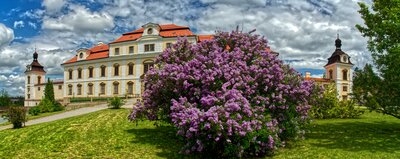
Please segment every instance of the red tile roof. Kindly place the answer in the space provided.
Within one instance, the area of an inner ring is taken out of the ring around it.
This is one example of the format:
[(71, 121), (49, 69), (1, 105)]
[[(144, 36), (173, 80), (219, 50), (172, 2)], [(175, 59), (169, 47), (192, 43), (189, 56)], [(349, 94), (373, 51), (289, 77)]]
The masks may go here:
[[(97, 59), (106, 58), (109, 56), (109, 46), (106, 44), (102, 44), (95, 46), (89, 49), (87, 52), (89, 55), (85, 60), (81, 60), (84, 61), (93, 60)], [(65, 64), (67, 64), (77, 62), (77, 55), (74, 56), (74, 57), (64, 63)]]
[(310, 77), (306, 77), (305, 80), (311, 80), (317, 82), (333, 82), (333, 80), (324, 78), (318, 78)]
[[(167, 24), (163, 25), (159, 25), (160, 27), (160, 33), (159, 35), (163, 37), (169, 37), (188, 36), (195, 36), (192, 32), (189, 27), (185, 26), (178, 26), (174, 24)], [(140, 28), (131, 32), (125, 33), (120, 37), (116, 40), (110, 43), (115, 43), (129, 41), (133, 41), (138, 39), (141, 37), (144, 30), (144, 28)]]
[(214, 36), (212, 35), (198, 35), (198, 42), (200, 42), (206, 40), (210, 40), (214, 38)]

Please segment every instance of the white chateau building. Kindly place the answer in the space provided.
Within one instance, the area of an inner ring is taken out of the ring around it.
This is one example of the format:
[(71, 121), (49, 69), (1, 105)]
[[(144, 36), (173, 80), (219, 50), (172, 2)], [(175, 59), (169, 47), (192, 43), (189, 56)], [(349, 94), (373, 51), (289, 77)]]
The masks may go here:
[[(141, 77), (153, 66), (157, 55), (177, 41), (179, 37), (186, 37), (190, 43), (196, 43), (203, 40), (211, 39), (214, 36), (208, 35), (197, 35), (193, 34), (189, 27), (172, 24), (161, 25), (152, 23), (147, 23), (139, 29), (124, 34), (114, 41), (107, 44), (100, 43), (92, 48), (86, 49), (78, 49), (75, 56), (69, 60), (61, 64), (64, 70), (64, 77), (63, 81), (53, 81), (54, 85), (55, 99), (68, 104), (69, 98), (99, 97), (126, 96), (134, 98), (140, 98), (142, 87)], [(25, 73), (26, 78), (25, 87), (25, 106), (36, 106), (43, 97), (46, 80), (46, 73), (43, 67), (38, 61), (38, 53), (34, 52), (33, 62), (27, 66)]]

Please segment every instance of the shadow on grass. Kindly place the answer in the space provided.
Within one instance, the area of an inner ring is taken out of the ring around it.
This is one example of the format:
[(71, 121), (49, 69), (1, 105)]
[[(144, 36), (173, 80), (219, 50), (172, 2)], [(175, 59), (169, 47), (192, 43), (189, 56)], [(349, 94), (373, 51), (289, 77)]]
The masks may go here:
[(325, 123), (316, 125), (316, 127), (312, 129), (312, 132), (307, 135), (306, 134), (306, 138), (318, 141), (317, 143), (314, 142), (310, 145), (317, 147), (323, 147), (329, 149), (341, 149), (347, 151), (356, 152), (360, 151), (379, 152), (384, 152), (389, 153), (394, 152), (400, 150), (400, 124), (395, 122), (387, 122), (383, 121), (375, 122), (363, 122), (355, 121), (353, 122)]
[(132, 143), (141, 144), (155, 145), (157, 149), (161, 149), (163, 151), (156, 154), (159, 155), (157, 156), (164, 158), (193, 158), (194, 156), (187, 155), (181, 154), (179, 153), (184, 144), (182, 141), (181, 143), (175, 133), (175, 129), (171, 126), (158, 126), (160, 127), (152, 128), (139, 128), (127, 130), (127, 132), (133, 134), (135, 137)]

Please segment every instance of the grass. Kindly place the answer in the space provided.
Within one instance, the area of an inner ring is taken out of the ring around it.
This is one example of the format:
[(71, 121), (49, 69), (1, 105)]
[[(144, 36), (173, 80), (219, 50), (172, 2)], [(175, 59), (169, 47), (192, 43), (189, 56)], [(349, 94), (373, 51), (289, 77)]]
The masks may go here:
[(306, 135), (306, 139), (295, 144), (278, 152), (274, 158), (317, 158), (321, 159), (326, 158), (350, 158), (354, 159), (385, 158), (400, 158), (400, 120), (390, 116), (367, 111), (361, 117), (360, 119), (338, 119), (318, 120), (314, 122), (310, 132)]
[[(137, 126), (133, 123), (127, 122), (128, 109), (109, 109), (90, 114), (32, 126), (21, 129), (0, 131), (0, 158), (120, 158), (193, 158), (193, 156), (183, 156), (178, 153), (183, 144), (177, 140), (174, 132), (174, 128), (166, 125), (156, 127), (153, 122), (147, 121), (139, 122)], [(273, 158), (369, 158), (400, 158), (400, 120), (389, 116), (367, 111), (360, 119), (341, 119), (319, 120), (315, 121), (311, 130), (306, 136), (306, 139), (283, 149), (279, 150)]]

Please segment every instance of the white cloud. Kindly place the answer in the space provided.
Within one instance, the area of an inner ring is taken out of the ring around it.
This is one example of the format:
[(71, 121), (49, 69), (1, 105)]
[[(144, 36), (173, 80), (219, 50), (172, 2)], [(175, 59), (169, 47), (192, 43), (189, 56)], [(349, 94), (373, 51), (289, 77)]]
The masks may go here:
[(28, 22), (28, 25), (32, 27), (33, 29), (37, 29), (37, 27), (36, 23), (32, 22)]
[(52, 13), (50, 14), (60, 12), (62, 8), (63, 8), (66, 3), (66, 1), (64, 0), (43, 0), (42, 6), (44, 6), (47, 12)]
[(15, 20), (14, 25), (15, 30), (16, 28), (20, 28), (24, 27), (24, 22), (22, 21), (16, 21)]
[(9, 44), (14, 38), (14, 33), (12, 29), (5, 26), (4, 24), (0, 23), (0, 49), (5, 46)]
[(80, 32), (100, 32), (112, 29), (114, 26), (113, 17), (106, 13), (102, 12), (92, 12), (87, 8), (83, 6), (79, 5), (73, 5), (69, 5), (69, 10), (68, 14), (64, 15), (54, 18), (48, 16), (44, 16), (42, 28), (49, 30), (67, 31)]

